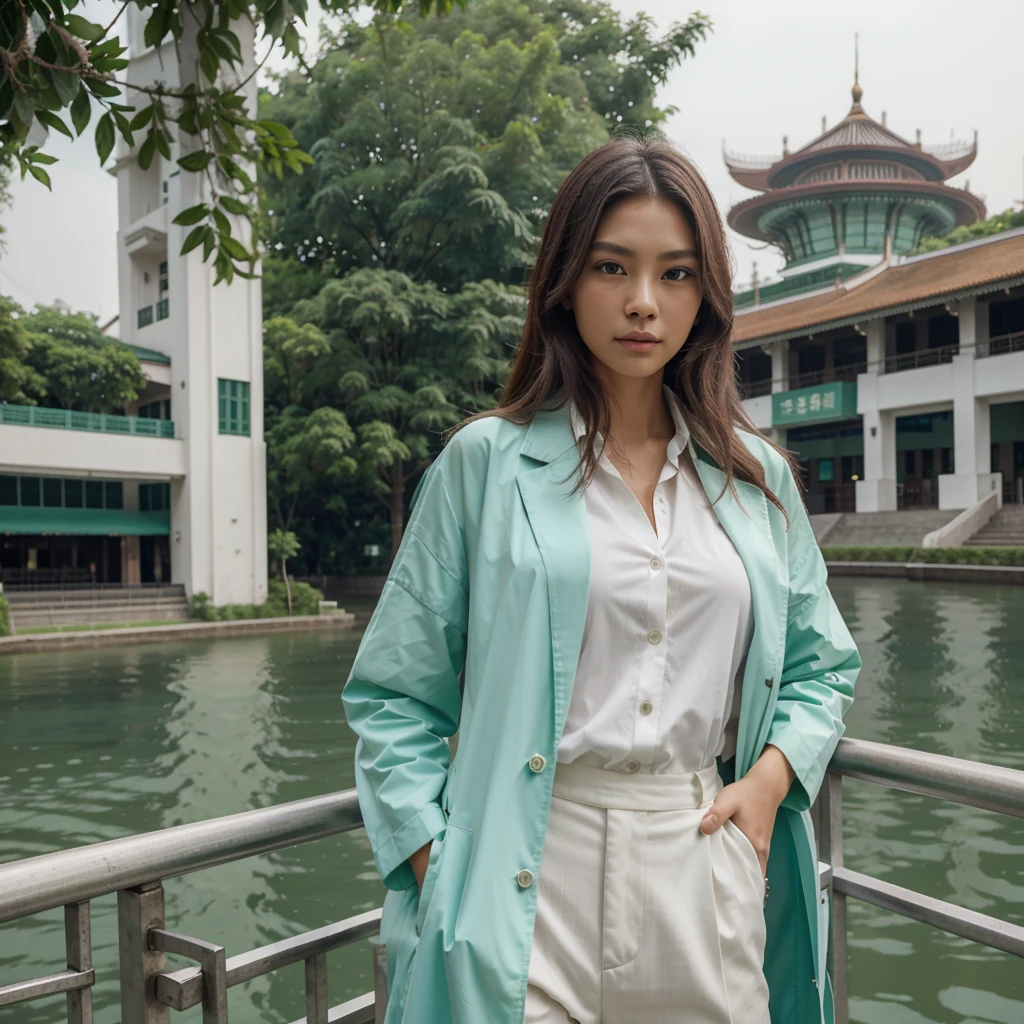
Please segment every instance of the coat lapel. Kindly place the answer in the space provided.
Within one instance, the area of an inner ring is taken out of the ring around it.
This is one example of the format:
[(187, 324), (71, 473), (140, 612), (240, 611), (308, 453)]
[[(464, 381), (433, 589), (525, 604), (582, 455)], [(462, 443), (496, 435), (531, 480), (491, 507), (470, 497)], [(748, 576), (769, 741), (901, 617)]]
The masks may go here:
[[(549, 604), (554, 685), (555, 743), (559, 742), (572, 691), (582, 642), (590, 588), (591, 558), (589, 525), (584, 494), (571, 495), (579, 453), (566, 406), (559, 410), (542, 410), (535, 415), (520, 451), (523, 467), (515, 478), (545, 570)], [(767, 501), (761, 489), (741, 481), (734, 482), (740, 502), (727, 490), (712, 508), (740, 556), (750, 580), (754, 628), (743, 679), (737, 747), (737, 779), (746, 773), (762, 747), (770, 698), (777, 692), (782, 663), (787, 612), (787, 587), (771, 532)], [(689, 450), (709, 502), (718, 497), (725, 485), (725, 474), (712, 463), (699, 455), (691, 441)]]
[[(737, 743), (736, 779), (747, 773), (763, 746), (768, 706), (779, 685), (784, 648), (788, 593), (771, 531), (767, 500), (760, 488), (736, 479), (735, 486), (740, 502), (727, 490), (712, 508), (741, 558), (750, 582), (754, 629), (744, 672)], [(691, 441), (689, 450), (704, 490), (711, 502), (722, 493), (726, 481), (725, 474), (714, 464), (699, 455)]]
[(549, 606), (554, 687), (554, 734), (557, 747), (567, 713), (581, 648), (590, 588), (590, 533), (584, 494), (570, 495), (577, 476), (572, 472), (578, 461), (579, 451), (571, 426), (567, 406), (559, 410), (542, 410), (536, 414), (528, 430), (521, 452), (523, 467), (517, 475), (517, 484), (545, 570)]

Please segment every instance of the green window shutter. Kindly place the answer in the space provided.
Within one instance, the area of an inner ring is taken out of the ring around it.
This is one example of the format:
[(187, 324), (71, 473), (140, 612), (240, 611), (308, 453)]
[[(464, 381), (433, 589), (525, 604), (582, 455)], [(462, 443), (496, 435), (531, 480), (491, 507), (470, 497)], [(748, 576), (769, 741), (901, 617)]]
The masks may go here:
[(250, 432), (250, 386), (248, 382), (218, 379), (219, 423), (219, 433), (248, 436)]

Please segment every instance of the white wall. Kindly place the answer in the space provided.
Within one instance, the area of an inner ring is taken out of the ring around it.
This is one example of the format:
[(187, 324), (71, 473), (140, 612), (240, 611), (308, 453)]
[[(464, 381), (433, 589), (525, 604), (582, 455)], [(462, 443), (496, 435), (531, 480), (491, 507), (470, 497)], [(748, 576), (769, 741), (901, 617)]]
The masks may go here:
[(124, 436), (104, 433), (0, 424), (0, 472), (20, 473), (25, 475), (132, 477), (145, 480), (163, 480), (184, 476), (186, 469), (186, 446), (181, 439)]

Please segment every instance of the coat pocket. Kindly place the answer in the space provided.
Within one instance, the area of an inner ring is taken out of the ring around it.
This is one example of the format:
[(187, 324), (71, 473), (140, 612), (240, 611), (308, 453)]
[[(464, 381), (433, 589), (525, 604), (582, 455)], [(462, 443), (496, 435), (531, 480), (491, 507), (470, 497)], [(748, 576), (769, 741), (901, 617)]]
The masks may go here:
[(444, 846), (445, 836), (443, 835), (432, 842), (427, 866), (419, 896), (415, 926), (416, 935), (419, 936), (422, 930), (423, 920), (433, 892)]

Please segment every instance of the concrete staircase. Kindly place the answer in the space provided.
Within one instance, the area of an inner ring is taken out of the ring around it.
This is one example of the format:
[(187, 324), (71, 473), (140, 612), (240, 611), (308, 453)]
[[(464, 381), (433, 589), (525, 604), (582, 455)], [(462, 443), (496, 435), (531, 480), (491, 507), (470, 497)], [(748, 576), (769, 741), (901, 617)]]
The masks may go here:
[(983, 528), (966, 542), (965, 546), (986, 547), (1024, 547), (1024, 506), (1014, 504), (1003, 506)]
[(68, 589), (20, 590), (8, 588), (5, 593), (9, 603), (15, 631), (44, 627), (103, 625), (151, 621), (185, 621), (188, 617), (188, 605), (183, 586), (179, 584)]
[(845, 513), (826, 531), (814, 530), (821, 544), (829, 547), (882, 546), (905, 546), (920, 547), (927, 533), (945, 526), (960, 514), (959, 510), (916, 509), (894, 512), (856, 513)]

